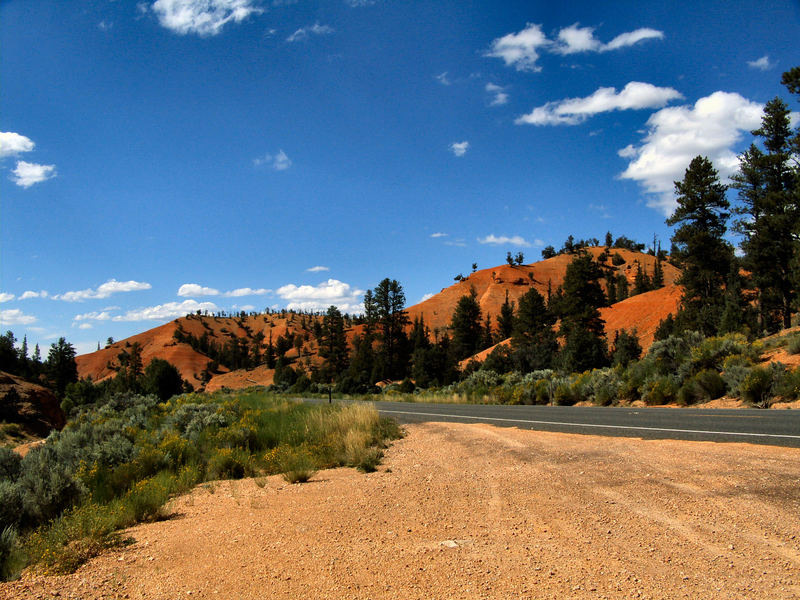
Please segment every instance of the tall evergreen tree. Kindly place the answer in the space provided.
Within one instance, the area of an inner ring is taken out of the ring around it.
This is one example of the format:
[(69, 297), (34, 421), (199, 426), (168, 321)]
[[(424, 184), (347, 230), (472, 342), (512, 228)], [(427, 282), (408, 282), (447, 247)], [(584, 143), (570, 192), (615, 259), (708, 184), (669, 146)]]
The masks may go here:
[(666, 223), (671, 226), (679, 225), (671, 238), (673, 246), (673, 259), (683, 271), (677, 283), (683, 287), (681, 307), (677, 320), (681, 329), (698, 330), (707, 335), (715, 335), (719, 329), (724, 305), (725, 284), (733, 259), (733, 248), (724, 238), (729, 211), (729, 203), (725, 196), (726, 186), (720, 183), (717, 172), (707, 157), (697, 156), (691, 162), (685, 173), (684, 179), (675, 183), (678, 206)]
[(60, 337), (58, 342), (51, 345), (45, 367), (48, 378), (53, 387), (59, 397), (63, 397), (67, 384), (77, 382), (78, 376), (77, 365), (75, 359), (76, 353), (73, 345), (67, 342), (64, 337)]
[(405, 309), (405, 297), (402, 286), (397, 281), (386, 278), (374, 289), (370, 303), (373, 306), (367, 307), (365, 297), (365, 312), (369, 311), (374, 312), (380, 334), (380, 346), (375, 376), (380, 380), (388, 378), (393, 379), (403, 379), (407, 374), (410, 353), (405, 328), (409, 323), (409, 319)]
[(514, 322), (512, 341), (512, 361), (516, 369), (522, 372), (529, 372), (535, 370), (552, 368), (558, 349), (558, 345), (555, 332), (553, 328), (556, 318), (546, 305), (544, 299), (535, 288), (531, 287), (519, 300), (518, 310)]
[(560, 364), (565, 371), (580, 372), (590, 369), (606, 366), (608, 362), (608, 346), (604, 329), (604, 323), (598, 309), (606, 304), (606, 296), (599, 282), (603, 275), (600, 268), (586, 251), (580, 251), (567, 268), (562, 288), (563, 294), (558, 307), (558, 312), (561, 319), (560, 333), (564, 338), (564, 345), (560, 354)]
[(471, 356), (480, 350), (483, 334), (481, 310), (477, 300), (477, 294), (474, 287), (470, 287), (470, 293), (461, 297), (456, 306), (451, 321), (451, 329), (452, 337), (451, 350), (456, 360), (460, 361)]
[(330, 306), (324, 316), (322, 326), (322, 336), (319, 346), (319, 354), (324, 360), (321, 372), (324, 379), (328, 382), (334, 382), (346, 370), (349, 363), (347, 342), (343, 317), (337, 306)]
[[(758, 291), (759, 320), (763, 329), (773, 331), (791, 324), (791, 313), (796, 294), (798, 239), (800, 215), (800, 173), (793, 161), (793, 154), (800, 140), (800, 130), (793, 136), (790, 126), (790, 110), (782, 100), (775, 98), (765, 106), (761, 127), (751, 133), (761, 139), (764, 151), (754, 144), (740, 156), (740, 171), (734, 178), (734, 187), (738, 188), (741, 205), (737, 212), (744, 216), (736, 225), (745, 238), (742, 246), (745, 253), (745, 266), (752, 275), (752, 283)], [(794, 90), (792, 70), (783, 75), (790, 91)]]
[(514, 302), (509, 300), (508, 290), (506, 290), (504, 303), (501, 305), (500, 312), (497, 318), (498, 331), (495, 340), (498, 343), (512, 336), (514, 324)]

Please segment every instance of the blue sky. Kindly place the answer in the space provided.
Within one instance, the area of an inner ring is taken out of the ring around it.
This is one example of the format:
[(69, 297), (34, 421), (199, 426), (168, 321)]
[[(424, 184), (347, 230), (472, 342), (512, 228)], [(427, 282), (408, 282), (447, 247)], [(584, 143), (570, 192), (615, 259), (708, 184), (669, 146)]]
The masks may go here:
[(663, 220), (673, 206), (672, 185), (696, 154), (708, 155), (723, 175), (731, 174), (766, 101), (779, 94), (793, 104), (780, 84), (780, 73), (800, 63), (800, 3), (795, 1), (587, 2), (400, 1), (184, 0), (132, 1), (3, 0), (0, 13), (0, 327), (45, 348), (61, 335), (85, 353), (110, 336), (120, 339), (194, 310), (257, 310), (276, 307), (358, 310), (364, 292), (386, 276), (401, 281), (410, 305), (452, 283), (454, 275), (503, 263), (507, 250), (537, 261), (544, 244), (559, 248), (568, 235), (603, 238), (606, 231), (648, 242), (656, 233), (667, 247), (670, 233)]

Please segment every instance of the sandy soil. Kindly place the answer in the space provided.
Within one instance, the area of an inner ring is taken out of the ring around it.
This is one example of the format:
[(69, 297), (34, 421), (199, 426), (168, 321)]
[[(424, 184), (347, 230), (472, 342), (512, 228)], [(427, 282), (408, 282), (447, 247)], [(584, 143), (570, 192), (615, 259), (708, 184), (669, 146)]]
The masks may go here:
[(172, 503), (173, 518), (129, 530), (136, 543), (96, 558), (73, 575), (60, 577), (27, 576), (21, 581), (0, 585), (0, 597), (7, 598), (349, 598), (715, 598), (800, 598), (800, 450), (765, 446), (610, 438), (524, 431), (483, 425), (429, 424), (409, 426), (407, 437), (393, 444), (379, 473), (365, 475), (349, 469), (320, 472), (308, 485), (288, 485), (280, 478), (231, 482), (202, 486)]

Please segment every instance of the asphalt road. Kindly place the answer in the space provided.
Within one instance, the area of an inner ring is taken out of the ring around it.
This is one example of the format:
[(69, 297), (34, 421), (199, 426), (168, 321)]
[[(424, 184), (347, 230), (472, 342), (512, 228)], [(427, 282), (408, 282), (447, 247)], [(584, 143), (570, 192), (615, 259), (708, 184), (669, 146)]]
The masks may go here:
[(401, 423), (432, 422), (436, 421), (480, 423), (545, 431), (651, 439), (674, 439), (700, 441), (756, 443), (800, 448), (800, 411), (790, 410), (664, 408), (649, 407), (645, 408), (483, 405), (392, 402), (374, 401), (380, 414), (394, 418)]

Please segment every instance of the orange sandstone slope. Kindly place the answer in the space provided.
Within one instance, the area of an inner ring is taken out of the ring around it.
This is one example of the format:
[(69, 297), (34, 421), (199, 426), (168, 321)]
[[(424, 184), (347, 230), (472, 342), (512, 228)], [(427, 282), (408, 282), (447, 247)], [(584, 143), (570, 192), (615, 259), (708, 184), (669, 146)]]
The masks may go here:
[[(545, 297), (549, 288), (555, 291), (563, 282), (567, 267), (575, 255), (564, 254), (530, 264), (515, 266), (504, 265), (477, 271), (471, 274), (464, 280), (444, 289), (432, 297), (408, 309), (411, 320), (422, 315), (427, 326), (434, 330), (449, 325), (458, 300), (474, 286), (484, 319), (488, 313), (495, 325), (507, 291), (509, 299), (515, 302), (533, 286)], [(642, 253), (613, 248), (608, 250), (609, 258), (605, 263), (607, 273), (615, 272), (626, 277), (632, 287), (637, 271), (637, 263), (641, 265), (644, 272), (651, 276), (655, 266), (655, 257)], [(646, 317), (648, 301), (657, 304), (650, 311), (663, 317), (675, 310), (670, 301), (662, 308), (660, 304), (666, 297), (651, 291), (644, 301), (640, 300), (635, 306), (642, 312), (630, 309), (625, 313), (634, 319), (628, 325), (615, 324), (613, 331), (620, 328), (644, 330), (649, 328), (649, 321), (641, 328), (638, 321)], [(668, 262), (662, 262), (665, 286), (671, 289), (681, 272)], [(586, 249), (595, 259), (605, 251), (605, 246)], [(618, 253), (625, 262), (615, 267), (610, 258)], [(612, 307), (604, 310), (609, 313), (608, 319), (614, 320)]]

